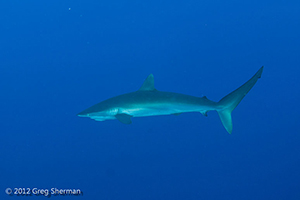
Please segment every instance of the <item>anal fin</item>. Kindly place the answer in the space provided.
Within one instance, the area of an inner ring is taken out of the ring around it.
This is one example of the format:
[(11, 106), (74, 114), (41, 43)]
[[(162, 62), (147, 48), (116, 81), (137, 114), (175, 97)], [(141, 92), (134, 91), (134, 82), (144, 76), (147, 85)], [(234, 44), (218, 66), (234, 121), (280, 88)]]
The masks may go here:
[(179, 115), (183, 113), (173, 113), (172, 115), (178, 116)]
[(204, 116), (207, 116), (205, 117), (209, 116), (207, 114), (208, 111), (201, 111), (200, 113)]

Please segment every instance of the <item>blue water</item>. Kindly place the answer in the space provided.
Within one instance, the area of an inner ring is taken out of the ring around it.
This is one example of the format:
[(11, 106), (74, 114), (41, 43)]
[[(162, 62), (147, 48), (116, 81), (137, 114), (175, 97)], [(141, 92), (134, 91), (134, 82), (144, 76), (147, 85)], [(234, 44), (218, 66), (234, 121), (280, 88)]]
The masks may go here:
[[(84, 193), (78, 196), (51, 195), (51, 198), (66, 199), (150, 199), (223, 199), (237, 200), (270, 199), (300, 199), (300, 131), (299, 127), (300, 17), (300, 1), (257, 1), (223, 1), (197, 0), (175, 1), (123, 1), (119, 0), (105, 1), (87, 0), (61, 1), (13, 0), (0, 3), (1, 18), (0, 49), (1, 124), (0, 157), (0, 199), (44, 199), (43, 195), (19, 196), (5, 194), (5, 188), (70, 189), (79, 189)], [(157, 90), (175, 92), (198, 96), (206, 95), (209, 99), (217, 101), (249, 79), (263, 64), (265, 68), (262, 77), (233, 113), (233, 134), (228, 134), (224, 129), (216, 112), (209, 112), (207, 118), (198, 113), (189, 113), (178, 116), (166, 116), (133, 118), (133, 125), (124, 125), (117, 121), (96, 122), (89, 119), (77, 117), (77, 113), (109, 97), (137, 90), (150, 73), (154, 74)]]

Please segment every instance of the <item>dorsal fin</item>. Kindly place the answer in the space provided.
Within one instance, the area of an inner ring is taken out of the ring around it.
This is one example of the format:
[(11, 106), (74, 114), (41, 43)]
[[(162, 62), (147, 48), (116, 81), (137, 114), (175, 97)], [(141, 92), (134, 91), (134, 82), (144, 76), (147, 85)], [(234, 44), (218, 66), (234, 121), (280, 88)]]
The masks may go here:
[(150, 74), (146, 79), (143, 84), (139, 90), (140, 91), (154, 91), (156, 90), (154, 86), (154, 78), (153, 74)]

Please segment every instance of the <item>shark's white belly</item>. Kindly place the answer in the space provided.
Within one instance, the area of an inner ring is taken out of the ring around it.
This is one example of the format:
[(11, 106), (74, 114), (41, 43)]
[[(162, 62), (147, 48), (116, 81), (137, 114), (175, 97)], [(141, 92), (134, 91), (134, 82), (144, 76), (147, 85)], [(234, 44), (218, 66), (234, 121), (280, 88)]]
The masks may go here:
[(142, 106), (138, 106), (130, 108), (121, 108), (119, 109), (119, 113), (122, 113), (127, 114), (134, 117), (144, 117), (148, 116), (167, 115), (179, 113), (190, 112), (201, 112), (202, 110), (201, 108), (189, 105), (183, 104), (174, 105), (170, 106), (166, 104), (164, 105), (160, 105)]

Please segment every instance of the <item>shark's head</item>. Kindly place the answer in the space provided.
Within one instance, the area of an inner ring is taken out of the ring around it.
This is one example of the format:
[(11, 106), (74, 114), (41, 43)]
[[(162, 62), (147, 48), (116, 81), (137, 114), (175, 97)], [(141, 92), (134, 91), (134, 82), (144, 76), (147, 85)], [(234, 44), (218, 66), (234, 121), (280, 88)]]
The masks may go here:
[[(148, 116), (143, 114), (146, 109), (141, 109), (139, 105), (143, 104), (143, 100), (147, 101), (148, 97), (144, 95), (150, 93), (157, 91), (154, 86), (154, 78), (151, 73), (144, 82), (138, 91), (121, 95), (108, 99), (97, 104), (77, 114), (77, 116), (82, 117), (88, 117), (97, 121), (103, 121), (113, 119), (117, 119), (121, 122), (127, 124), (131, 124), (131, 117), (136, 116)], [(142, 104), (141, 102), (142, 99)]]
[(77, 116), (82, 117), (88, 117), (97, 121), (103, 121), (111, 119), (115, 119), (115, 116), (118, 112), (118, 108), (114, 107), (110, 107), (104, 106), (97, 104), (77, 114)]

